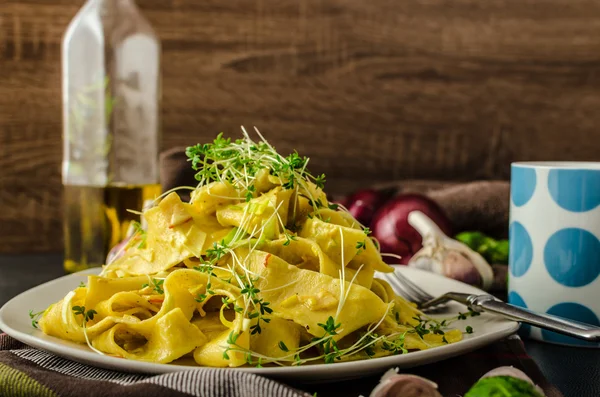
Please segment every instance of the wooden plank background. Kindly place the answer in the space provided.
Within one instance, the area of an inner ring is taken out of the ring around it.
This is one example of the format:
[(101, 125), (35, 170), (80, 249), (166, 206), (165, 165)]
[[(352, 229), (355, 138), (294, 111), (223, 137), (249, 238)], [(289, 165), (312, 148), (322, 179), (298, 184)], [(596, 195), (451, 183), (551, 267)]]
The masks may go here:
[[(209, 140), (220, 131), (238, 135), (239, 125), (256, 126), (284, 153), (294, 148), (311, 157), (312, 170), (327, 173), (331, 188), (341, 193), (369, 183), (408, 178), (462, 180), (508, 178), (510, 161), (527, 159), (600, 160), (600, 140), (600, 3), (596, 0), (216, 0), (138, 0), (163, 42), (163, 149)], [(61, 149), (60, 44), (62, 32), (83, 2), (71, 0), (1, 0), (0, 5), (0, 252), (57, 251), (61, 250)]]

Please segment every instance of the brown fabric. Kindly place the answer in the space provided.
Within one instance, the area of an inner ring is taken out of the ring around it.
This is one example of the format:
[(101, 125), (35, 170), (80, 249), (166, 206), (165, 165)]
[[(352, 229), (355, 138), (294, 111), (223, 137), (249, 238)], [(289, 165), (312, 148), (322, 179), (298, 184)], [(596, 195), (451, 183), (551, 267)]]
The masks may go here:
[[(192, 169), (191, 164), (187, 159), (185, 152), (185, 148), (177, 147), (172, 149), (162, 152), (160, 156), (160, 173), (161, 183), (163, 191), (166, 191), (179, 186), (196, 186), (197, 182), (194, 177), (196, 172)], [(189, 197), (189, 191), (179, 191), (180, 196), (187, 198)]]
[(459, 183), (451, 182), (409, 180), (388, 183), (374, 186), (378, 188), (396, 188), (396, 194), (409, 193), (420, 193), (429, 197), (441, 206), (454, 226), (455, 232), (470, 231), (479, 231), (497, 238), (507, 238), (510, 200), (510, 183), (506, 181), (479, 181)]

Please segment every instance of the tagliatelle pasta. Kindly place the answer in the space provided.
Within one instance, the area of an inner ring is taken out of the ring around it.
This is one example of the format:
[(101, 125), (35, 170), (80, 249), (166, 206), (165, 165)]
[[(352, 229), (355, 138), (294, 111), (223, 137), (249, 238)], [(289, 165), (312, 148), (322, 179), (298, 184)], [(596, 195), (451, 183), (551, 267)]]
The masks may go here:
[(440, 322), (427, 318), (411, 303), (396, 295), (386, 282), (375, 277), (375, 272), (392, 272), (392, 268), (383, 261), (376, 240), (346, 211), (330, 203), (323, 191), (324, 176), (313, 177), (305, 168), (308, 160), (297, 155), (281, 156), (262, 138), (257, 144), (245, 132), (244, 139), (233, 142), (220, 136), (212, 143), (188, 148), (188, 155), (198, 172), (199, 186), (192, 191), (190, 203), (182, 202), (175, 192), (169, 193), (142, 214), (148, 230), (138, 230), (116, 259), (104, 266), (99, 276), (90, 276), (86, 285), (69, 292), (64, 299), (48, 308), (39, 321), (40, 330), (49, 335), (88, 345), (97, 353), (157, 363), (169, 363), (184, 357), (193, 358), (198, 365), (219, 367), (251, 365), (294, 365), (364, 359), (436, 347), (461, 340), (462, 332), (445, 328), (450, 322)]

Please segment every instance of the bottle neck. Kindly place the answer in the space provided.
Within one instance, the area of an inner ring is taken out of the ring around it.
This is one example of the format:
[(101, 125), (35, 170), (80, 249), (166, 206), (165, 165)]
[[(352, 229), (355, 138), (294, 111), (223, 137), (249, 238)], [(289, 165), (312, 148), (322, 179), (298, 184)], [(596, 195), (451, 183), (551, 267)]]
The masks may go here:
[(135, 0), (88, 0), (88, 2), (97, 3), (95, 4), (104, 5), (135, 5)]
[(139, 15), (139, 10), (134, 0), (89, 0), (86, 4), (89, 10), (99, 15), (105, 28), (117, 23), (119, 19), (125, 16)]
[(90, 3), (94, 6), (100, 9), (117, 9), (132, 8), (136, 8), (135, 0), (88, 0), (88, 4)]

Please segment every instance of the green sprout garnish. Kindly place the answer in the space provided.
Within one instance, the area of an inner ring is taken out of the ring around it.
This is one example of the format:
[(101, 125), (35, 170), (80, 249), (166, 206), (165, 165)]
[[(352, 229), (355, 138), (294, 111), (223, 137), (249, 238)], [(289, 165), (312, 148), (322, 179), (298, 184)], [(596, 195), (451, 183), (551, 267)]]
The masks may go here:
[(164, 291), (162, 287), (164, 283), (164, 279), (151, 279), (151, 284), (147, 283), (143, 284), (142, 288), (152, 287), (152, 290), (158, 294), (164, 294)]
[(41, 317), (44, 313), (46, 311), (34, 312), (31, 309), (29, 312), (29, 316), (31, 320), (31, 323), (32, 327), (37, 328), (38, 328), (38, 322)]
[(94, 315), (98, 313), (93, 309), (85, 311), (87, 309), (83, 306), (74, 306), (73, 305), (72, 310), (75, 315), (79, 315), (83, 316), (83, 326), (86, 326), (85, 325), (88, 321), (93, 320), (94, 316)]

